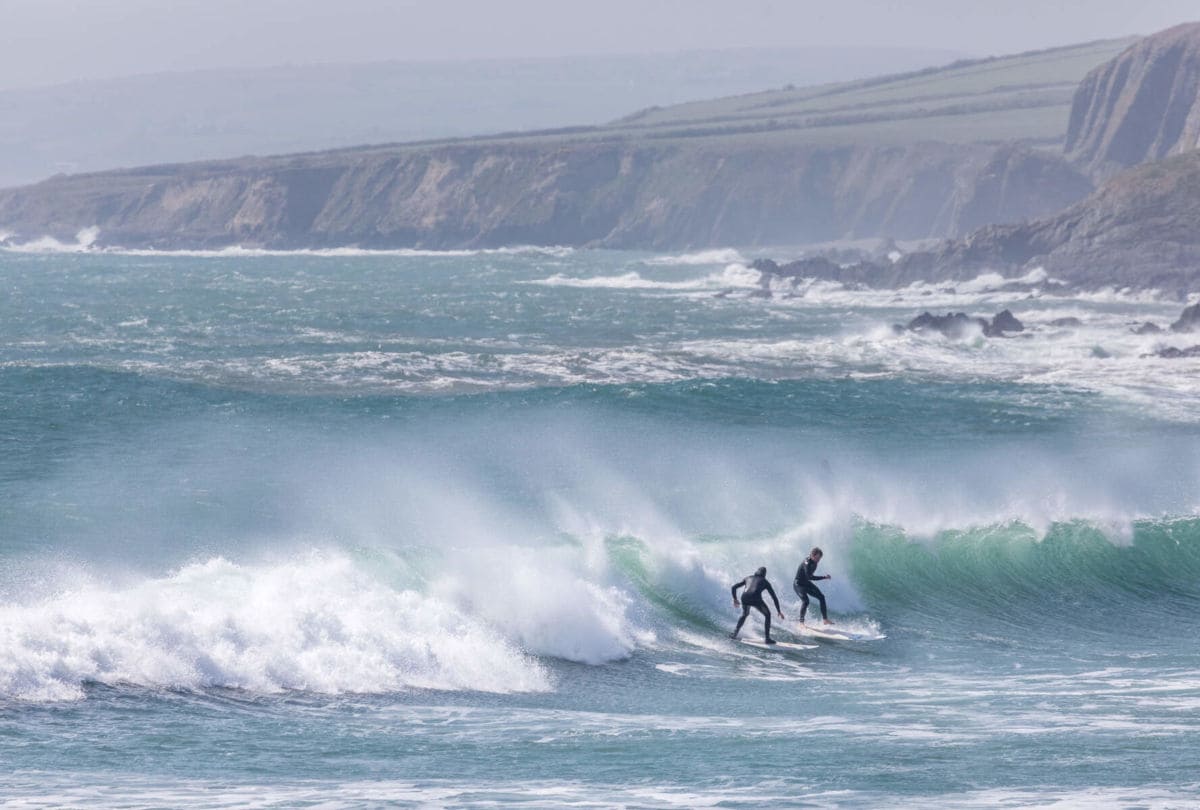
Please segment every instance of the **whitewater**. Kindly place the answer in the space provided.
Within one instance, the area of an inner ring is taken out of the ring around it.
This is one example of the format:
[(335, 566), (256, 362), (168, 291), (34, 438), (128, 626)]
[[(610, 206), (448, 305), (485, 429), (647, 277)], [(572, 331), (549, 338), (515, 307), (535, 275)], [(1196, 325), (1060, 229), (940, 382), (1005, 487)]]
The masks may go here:
[[(469, 251), (125, 251), (94, 248), (87, 232), (72, 246), (45, 240), (0, 251), (0, 806), (13, 806), (1026, 807), (1189, 807), (1200, 801), (1200, 359), (1155, 356), (1200, 340), (1136, 327), (1171, 324), (1187, 302), (1143, 290), (1068, 290), (1045, 273), (870, 291), (817, 280), (765, 281), (736, 249), (667, 254), (539, 248)], [(783, 603), (782, 639), (799, 614), (790, 578), (811, 546), (824, 548), (822, 587), (838, 624), (887, 636), (874, 642), (809, 641), (811, 649), (781, 653), (733, 643), (730, 586), (763, 564)], [(925, 310), (989, 316), (1009, 308), (1026, 327), (1015, 337), (945, 336), (894, 329)]]

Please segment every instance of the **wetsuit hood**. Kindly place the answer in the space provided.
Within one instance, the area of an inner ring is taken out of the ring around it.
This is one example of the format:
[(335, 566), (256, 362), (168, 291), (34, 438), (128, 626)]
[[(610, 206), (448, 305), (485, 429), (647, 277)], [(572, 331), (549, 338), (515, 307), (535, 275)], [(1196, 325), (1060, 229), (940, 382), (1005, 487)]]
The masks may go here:
[(759, 567), (756, 572), (755, 572), (757, 576), (765, 576), (768, 570), (764, 567)]

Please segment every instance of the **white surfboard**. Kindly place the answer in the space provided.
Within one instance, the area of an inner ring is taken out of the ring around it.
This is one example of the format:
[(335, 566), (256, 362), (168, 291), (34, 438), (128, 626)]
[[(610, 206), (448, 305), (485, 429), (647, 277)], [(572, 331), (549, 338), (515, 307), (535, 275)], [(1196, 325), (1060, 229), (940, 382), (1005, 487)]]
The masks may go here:
[(856, 629), (834, 625), (811, 625), (803, 624), (790, 627), (791, 631), (798, 636), (840, 641), (874, 641), (886, 639), (886, 635), (877, 631)]
[(802, 650), (816, 649), (818, 645), (808, 644), (803, 644), (794, 642), (778, 641), (774, 644), (767, 644), (763, 641), (754, 639), (737, 639), (740, 643), (755, 647), (762, 649), (780, 652), (794, 652)]

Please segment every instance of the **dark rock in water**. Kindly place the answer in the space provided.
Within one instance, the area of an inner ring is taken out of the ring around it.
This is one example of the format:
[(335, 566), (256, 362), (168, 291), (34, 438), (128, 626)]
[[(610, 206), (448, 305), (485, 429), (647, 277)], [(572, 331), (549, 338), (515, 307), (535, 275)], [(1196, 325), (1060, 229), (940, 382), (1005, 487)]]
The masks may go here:
[(934, 315), (927, 311), (912, 320), (906, 325), (905, 330), (919, 332), (934, 331), (955, 339), (961, 338), (975, 329), (987, 335), (991, 327), (988, 321), (979, 317), (972, 317), (960, 312), (943, 315)]
[(1007, 308), (994, 316), (990, 326), (991, 334), (998, 335), (1008, 332), (1020, 332), (1024, 331), (1024, 326)]
[(1151, 355), (1144, 356), (1155, 356), (1170, 359), (1200, 357), (1200, 345), (1194, 345), (1185, 349), (1181, 349), (1174, 347), (1164, 347), (1157, 350)]
[(1145, 322), (1133, 329), (1132, 332), (1137, 335), (1154, 334), (1163, 332), (1162, 328), (1155, 324), (1150, 322)]
[(1054, 327), (1078, 327), (1083, 325), (1081, 319), (1074, 317), (1064, 317), (1051, 320), (1048, 325)]
[(1171, 332), (1189, 332), (1200, 331), (1200, 302), (1184, 309), (1179, 319), (1170, 325)]
[(1024, 325), (1007, 309), (995, 315), (990, 322), (984, 318), (976, 316), (969, 316), (964, 313), (949, 313), (945, 315), (934, 315), (927, 311), (912, 320), (904, 327), (894, 327), (898, 331), (935, 331), (952, 338), (961, 338), (976, 328), (986, 337), (1001, 337), (1007, 332), (1024, 332)]

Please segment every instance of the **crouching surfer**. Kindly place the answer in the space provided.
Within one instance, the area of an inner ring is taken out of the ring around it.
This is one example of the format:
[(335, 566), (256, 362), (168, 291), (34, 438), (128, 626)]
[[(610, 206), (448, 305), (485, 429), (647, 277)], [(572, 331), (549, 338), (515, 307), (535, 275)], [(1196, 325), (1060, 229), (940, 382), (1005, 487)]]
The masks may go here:
[(798, 567), (793, 584), (794, 590), (801, 600), (800, 624), (803, 624), (809, 606), (810, 596), (815, 597), (819, 602), (822, 618), (825, 624), (833, 623), (828, 617), (825, 597), (821, 590), (815, 586), (814, 581), (831, 579), (830, 575), (818, 576), (814, 573), (823, 555), (823, 551), (818, 547), (814, 547), (809, 554)]
[(781, 611), (779, 601), (771, 585), (766, 578), (766, 567), (759, 567), (756, 572), (732, 586), (731, 591), (734, 607), (739, 606), (738, 589), (744, 588), (740, 604), (743, 611), (730, 638), (736, 639), (749, 614), (750, 608), (755, 608), (763, 614), (765, 621), (764, 640), (768, 645), (777, 643), (771, 637), (771, 615), (763, 599), (763, 591), (767, 592), (773, 600), (779, 619), (785, 618)]

